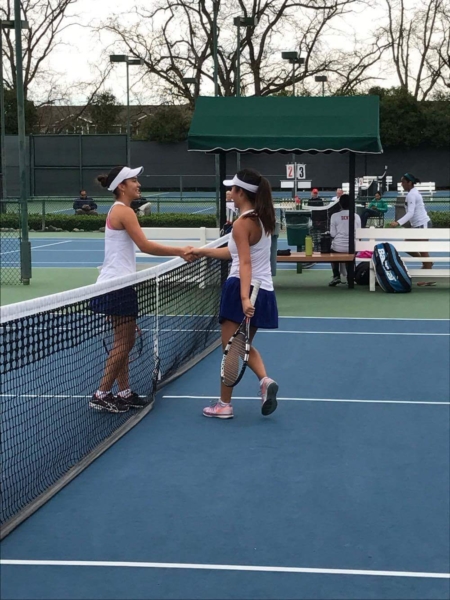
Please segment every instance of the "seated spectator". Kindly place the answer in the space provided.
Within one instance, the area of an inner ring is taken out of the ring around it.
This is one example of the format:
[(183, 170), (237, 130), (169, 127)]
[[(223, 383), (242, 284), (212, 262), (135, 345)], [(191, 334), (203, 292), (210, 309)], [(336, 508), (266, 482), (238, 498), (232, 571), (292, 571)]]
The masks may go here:
[(93, 200), (93, 199), (87, 196), (87, 192), (81, 189), (79, 198), (74, 201), (73, 206), (76, 215), (97, 215), (97, 204)]
[[(333, 214), (330, 221), (330, 233), (332, 238), (331, 253), (349, 253), (349, 214), (350, 198), (348, 194), (343, 194), (340, 198), (340, 203), (342, 210)], [(345, 283), (345, 281), (341, 281), (341, 270), (346, 273), (346, 263), (332, 262), (333, 279), (328, 285), (333, 287), (341, 283)], [(355, 230), (361, 227), (361, 220), (358, 214), (355, 214)]]
[(317, 188), (314, 188), (312, 191), (311, 197), (308, 201), (308, 206), (324, 206), (324, 202), (322, 198), (319, 197), (319, 193)]
[(379, 217), (383, 215), (388, 211), (388, 207), (385, 201), (383, 200), (380, 192), (375, 192), (375, 198), (363, 212), (361, 218), (362, 227), (365, 228), (367, 224), (367, 220), (372, 217)]
[(131, 206), (137, 216), (151, 215), (151, 203), (146, 199), (140, 196), (140, 197), (132, 201)]
[(342, 188), (338, 188), (336, 191), (336, 195), (332, 198), (332, 202), (334, 202), (338, 201), (343, 194), (343, 190)]

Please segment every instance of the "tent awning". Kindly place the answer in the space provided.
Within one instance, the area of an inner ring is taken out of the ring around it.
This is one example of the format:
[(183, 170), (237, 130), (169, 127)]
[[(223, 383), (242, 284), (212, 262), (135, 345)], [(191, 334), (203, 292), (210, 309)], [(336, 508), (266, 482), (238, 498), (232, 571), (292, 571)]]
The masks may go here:
[(188, 150), (215, 153), (225, 151), (283, 153), (300, 152), (325, 152), (383, 153), (379, 133), (379, 98), (374, 96), (348, 97), (198, 97), (188, 139)]

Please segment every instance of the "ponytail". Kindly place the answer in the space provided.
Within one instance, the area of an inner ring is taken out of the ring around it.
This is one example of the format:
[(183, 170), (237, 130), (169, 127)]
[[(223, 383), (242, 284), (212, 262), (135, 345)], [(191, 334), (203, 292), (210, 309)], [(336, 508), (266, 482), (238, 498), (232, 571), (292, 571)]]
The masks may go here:
[(271, 186), (269, 181), (264, 177), (262, 177), (255, 196), (255, 211), (262, 223), (265, 231), (269, 234), (273, 234), (275, 229), (276, 221), (275, 212), (273, 202)]
[[(99, 184), (104, 188), (108, 188), (123, 168), (123, 166), (117, 166), (112, 169), (108, 174), (99, 175), (96, 179)], [(120, 195), (118, 189), (116, 188), (113, 192), (114, 195), (117, 199)]]

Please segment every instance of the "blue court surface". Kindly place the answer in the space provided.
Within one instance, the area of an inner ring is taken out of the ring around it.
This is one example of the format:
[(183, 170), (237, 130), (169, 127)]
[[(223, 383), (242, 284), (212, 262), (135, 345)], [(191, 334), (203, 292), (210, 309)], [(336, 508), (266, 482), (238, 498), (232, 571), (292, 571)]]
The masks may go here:
[[(70, 268), (89, 267), (94, 268), (98, 267), (103, 263), (104, 253), (104, 238), (84, 238), (76, 237), (76, 234), (67, 234), (68, 238), (40, 237), (31, 239), (32, 255), (32, 267), (53, 267)], [(3, 267), (20, 265), (20, 256), (19, 241), (8, 239), (4, 244), (4, 249), (0, 244), (0, 255)], [(150, 266), (158, 264), (169, 259), (148, 256), (143, 258), (137, 258), (138, 264), (144, 264)], [(296, 270), (296, 264), (281, 263), (277, 265), (277, 270)], [(289, 248), (286, 238), (280, 237), (278, 241), (278, 249), (284, 249)], [(313, 269), (323, 269), (331, 271), (331, 265), (321, 263), (314, 265)], [(449, 268), (449, 263), (441, 262), (434, 265), (434, 269)], [(411, 262), (407, 265), (412, 268), (421, 266), (421, 262)], [(292, 251), (297, 249), (291, 246)], [(190, 244), (186, 240), (186, 245)], [(16, 249), (12, 248), (14, 244)]]
[(279, 407), (270, 417), (261, 416), (257, 379), (249, 371), (235, 391), (235, 419), (225, 421), (203, 418), (202, 408), (217, 397), (221, 353), (218, 349), (189, 371), (159, 391), (154, 409), (149, 415), (1, 543), (1, 600), (26, 599), (375, 599), (441, 600), (450, 598), (449, 480), (450, 470), (450, 387), (448, 366), (450, 359), (450, 323), (446, 320), (295, 318), (281, 318), (279, 331), (257, 333), (255, 344), (263, 355), (269, 374), (280, 382)]

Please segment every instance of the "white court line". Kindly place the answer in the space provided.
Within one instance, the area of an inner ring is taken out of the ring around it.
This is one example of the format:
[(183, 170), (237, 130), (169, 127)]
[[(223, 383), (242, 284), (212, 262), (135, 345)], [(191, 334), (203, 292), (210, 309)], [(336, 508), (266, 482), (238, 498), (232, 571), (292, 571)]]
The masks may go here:
[(279, 316), (279, 319), (300, 319), (333, 320), (366, 320), (399, 321), (439, 321), (450, 322), (450, 319), (424, 318), (400, 318), (378, 317), (365, 317), (329, 316)]
[[(285, 397), (277, 397), (278, 401), (316, 402), (343, 403), (394, 404), (441, 405), (450, 406), (450, 402), (428, 401), (412, 401), (390, 400), (376, 400), (344, 399), (301, 398)], [(42, 398), (65, 399), (75, 398), (84, 399), (90, 398), (92, 396), (81, 395), (35, 394), (0, 394), (0, 398)], [(172, 395), (163, 395), (163, 399), (192, 399), (211, 400), (216, 398), (216, 396)], [(246, 396), (233, 396), (234, 399), (241, 400), (258, 400), (259, 396), (248, 397)]]
[(57, 245), (71, 243), (72, 240), (65, 240), (65, 241), (50, 243), (51, 244), (46, 244), (39, 246), (32, 246), (32, 250), (35, 250), (46, 247)]
[(132, 562), (118, 561), (74, 561), (52, 560), (31, 560), (1, 559), (0, 565), (37, 566), (63, 566), (86, 567), (102, 567), (171, 569), (226, 571), (265, 572), (316, 574), (346, 575), (390, 577), (426, 578), (441, 579), (450, 579), (450, 573), (426, 572), (369, 570), (345, 569), (313, 568), (260, 566), (250, 565), (195, 564), (183, 563)]
[(341, 331), (315, 331), (277, 330), (259, 330), (258, 333), (261, 334), (309, 334), (343, 335), (377, 335), (400, 336), (450, 336), (450, 333), (430, 333), (398, 332), (363, 332)]
[(190, 214), (196, 214), (204, 212), (213, 210), (214, 207), (209, 207), (207, 208), (195, 211), (194, 211)]
[[(310, 398), (285, 397), (277, 397), (278, 401), (314, 402), (345, 403), (389, 404), (438, 405), (450, 406), (450, 402), (428, 401), (413, 401), (391, 400), (373, 400), (351, 399)], [(193, 399), (212, 400), (217, 398), (217, 395), (211, 396), (179, 395), (163, 395), (163, 398), (172, 399)], [(261, 398), (258, 396), (233, 396), (233, 399), (242, 400), (256, 400)]]

